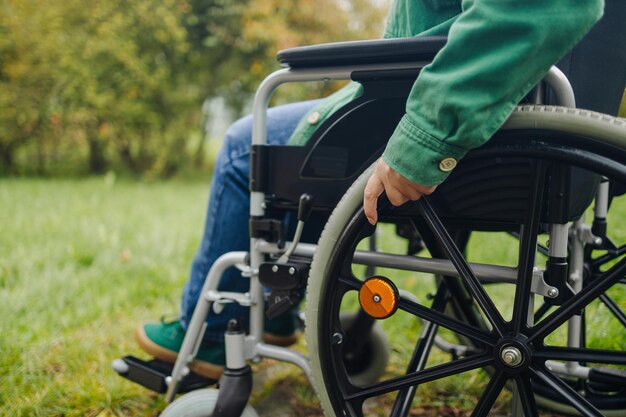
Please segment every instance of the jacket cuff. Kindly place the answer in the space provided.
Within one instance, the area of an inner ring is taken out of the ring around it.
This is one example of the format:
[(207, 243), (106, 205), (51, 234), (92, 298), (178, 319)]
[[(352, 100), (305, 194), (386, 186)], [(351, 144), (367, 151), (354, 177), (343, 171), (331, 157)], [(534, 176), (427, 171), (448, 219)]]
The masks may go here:
[(429, 186), (437, 185), (444, 181), (455, 167), (457, 162), (466, 154), (467, 150), (453, 145), (447, 144), (425, 132), (410, 122), (406, 114), (399, 123), (389, 141), (383, 154), (383, 159), (389, 166), (408, 179), (417, 184)]

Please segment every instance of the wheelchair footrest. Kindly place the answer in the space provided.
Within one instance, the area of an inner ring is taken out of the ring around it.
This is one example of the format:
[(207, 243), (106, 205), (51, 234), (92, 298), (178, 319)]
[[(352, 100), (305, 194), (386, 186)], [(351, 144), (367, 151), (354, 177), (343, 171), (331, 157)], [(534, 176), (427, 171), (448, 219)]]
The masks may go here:
[[(149, 361), (145, 361), (132, 356), (127, 356), (113, 362), (112, 367), (119, 375), (142, 386), (158, 393), (165, 393), (167, 390), (167, 384), (166, 379), (172, 374), (173, 364), (157, 359), (153, 359)], [(215, 384), (217, 381), (203, 377), (195, 373), (191, 372), (182, 380), (177, 392), (182, 393), (187, 392)]]

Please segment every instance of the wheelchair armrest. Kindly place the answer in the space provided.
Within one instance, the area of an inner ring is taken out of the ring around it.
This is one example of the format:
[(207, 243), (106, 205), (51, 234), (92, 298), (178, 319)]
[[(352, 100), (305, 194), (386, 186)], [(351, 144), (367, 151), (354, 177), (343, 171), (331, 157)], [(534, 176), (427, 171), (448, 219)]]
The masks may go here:
[(350, 65), (383, 64), (432, 60), (447, 41), (447, 37), (443, 36), (399, 38), (331, 43), (291, 48), (277, 52), (277, 59), (281, 64), (294, 68), (314, 68)]

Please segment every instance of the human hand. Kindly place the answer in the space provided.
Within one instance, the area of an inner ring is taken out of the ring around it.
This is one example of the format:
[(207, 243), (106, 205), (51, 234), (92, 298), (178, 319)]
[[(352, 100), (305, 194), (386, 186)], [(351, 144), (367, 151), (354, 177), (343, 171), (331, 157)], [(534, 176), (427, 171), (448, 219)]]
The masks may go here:
[(378, 219), (377, 206), (378, 197), (385, 191), (390, 202), (395, 206), (399, 206), (410, 200), (415, 201), (419, 199), (422, 195), (428, 195), (435, 191), (437, 186), (426, 186), (414, 183), (401, 175), (390, 167), (381, 158), (377, 161), (375, 169), (368, 181), (364, 191), (363, 201), (365, 214), (370, 224), (375, 225)]

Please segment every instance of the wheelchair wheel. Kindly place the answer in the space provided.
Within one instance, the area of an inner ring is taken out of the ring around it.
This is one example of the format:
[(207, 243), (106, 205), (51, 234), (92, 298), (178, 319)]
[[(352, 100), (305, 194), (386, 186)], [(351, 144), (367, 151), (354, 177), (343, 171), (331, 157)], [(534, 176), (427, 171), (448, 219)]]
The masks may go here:
[[(190, 392), (180, 397), (170, 404), (160, 415), (160, 417), (209, 417), (213, 416), (213, 412), (217, 401), (219, 390), (215, 389), (202, 389)], [(251, 406), (247, 405), (243, 412), (241, 417), (258, 417), (257, 413)]]
[[(459, 166), (481, 160), (483, 165), (500, 164), (506, 169), (513, 165), (527, 162), (531, 169), (515, 183), (515, 175), (506, 180), (529, 188), (514, 205), (499, 184), (475, 191), (493, 197), (484, 201), (485, 210), (478, 214), (493, 218), (460, 218), (467, 212), (478, 213), (473, 206), (458, 212), (446, 207), (442, 187), (432, 196), (399, 208), (379, 203), (379, 229), (388, 224), (411, 224), (425, 241), (432, 257), (453, 264), (456, 273), (429, 280), (410, 256), (397, 253), (369, 254), (361, 242), (374, 232), (362, 212), (362, 194), (372, 168), (366, 171), (348, 191), (331, 216), (320, 239), (312, 265), (307, 294), (307, 341), (311, 355), (315, 387), (327, 416), (408, 415), (413, 407), (422, 406), (421, 391), (430, 396), (422, 399), (426, 405), (434, 402), (461, 415), (483, 416), (494, 415), (534, 416), (554, 414), (543, 409), (586, 416), (626, 416), (626, 324), (609, 317), (601, 298), (609, 292), (616, 305), (626, 309), (626, 290), (622, 287), (626, 276), (626, 256), (617, 256), (578, 293), (552, 306), (537, 322), (530, 320), (542, 299), (531, 290), (533, 267), (546, 261), (537, 258), (537, 245), (545, 230), (546, 210), (554, 210), (554, 198), (544, 197), (549, 166), (574, 167), (592, 178), (604, 177), (626, 185), (626, 122), (592, 112), (537, 106), (520, 107), (494, 139), (465, 158)], [(396, 291), (395, 314), (379, 321), (390, 335), (393, 356), (381, 381), (361, 386), (351, 381), (344, 357), (346, 333), (339, 318), (347, 311), (359, 311), (358, 297), (366, 279), (363, 259), (375, 260), (379, 277), (408, 292), (408, 281), (428, 282), (429, 303), (420, 303)], [(470, 230), (496, 230), (510, 228), (517, 209), (522, 220), (515, 225), (520, 233), (515, 281), (507, 281), (491, 269), (494, 277), (479, 279), (461, 252), (458, 236)], [(594, 318), (602, 324), (584, 327), (581, 346), (571, 346), (563, 332), (568, 320), (577, 315)], [(460, 343), (451, 359), (432, 348), (438, 336)], [(446, 191), (461, 193), (474, 188), (449, 186)], [(499, 199), (506, 199), (504, 215), (496, 210)], [(579, 218), (591, 201), (587, 201), (573, 216)], [(487, 281), (503, 288), (499, 293)], [(496, 184), (500, 178), (486, 177)]]

